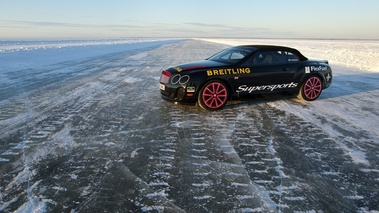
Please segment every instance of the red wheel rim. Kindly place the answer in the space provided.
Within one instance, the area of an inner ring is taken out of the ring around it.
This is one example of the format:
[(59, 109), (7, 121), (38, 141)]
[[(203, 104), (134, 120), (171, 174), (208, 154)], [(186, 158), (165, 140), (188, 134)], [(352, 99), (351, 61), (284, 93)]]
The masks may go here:
[(226, 87), (222, 84), (217, 82), (214, 82), (209, 84), (204, 88), (202, 96), (202, 99), (204, 103), (207, 107), (215, 109), (221, 107), (227, 100), (227, 91)]
[(311, 100), (317, 98), (320, 94), (322, 89), (321, 80), (317, 77), (311, 77), (311, 78), (307, 80), (304, 86), (304, 94), (306, 97), (307, 98)]

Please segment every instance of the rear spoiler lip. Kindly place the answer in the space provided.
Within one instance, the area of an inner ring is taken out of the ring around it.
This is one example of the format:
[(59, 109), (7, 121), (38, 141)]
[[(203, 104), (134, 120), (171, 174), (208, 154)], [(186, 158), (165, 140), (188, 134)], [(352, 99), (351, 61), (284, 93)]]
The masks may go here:
[(312, 61), (317, 63), (321, 63), (328, 64), (329, 66), (329, 64), (328, 60), (324, 60), (314, 59), (309, 59), (307, 60)]

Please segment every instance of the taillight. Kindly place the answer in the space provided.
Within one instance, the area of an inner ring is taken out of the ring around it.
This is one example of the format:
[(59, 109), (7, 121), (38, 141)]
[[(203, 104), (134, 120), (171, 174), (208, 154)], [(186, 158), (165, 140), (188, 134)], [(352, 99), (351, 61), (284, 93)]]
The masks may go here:
[(171, 75), (172, 74), (168, 72), (164, 70), (163, 72), (162, 70), (162, 76), (161, 74), (160, 82), (166, 84), (168, 83)]

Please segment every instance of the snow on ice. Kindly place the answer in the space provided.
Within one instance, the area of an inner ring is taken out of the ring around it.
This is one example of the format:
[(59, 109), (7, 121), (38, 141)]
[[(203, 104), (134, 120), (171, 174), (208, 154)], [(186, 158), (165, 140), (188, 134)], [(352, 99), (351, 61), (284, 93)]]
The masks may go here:
[[(376, 129), (379, 125), (379, 42), (363, 40), (220, 39), (125, 39), (121, 40), (0, 41), (0, 171), (3, 178), (0, 183), (0, 212), (94, 212), (98, 211), (189, 212), (227, 211), (244, 212), (331, 212), (335, 211), (372, 212), (378, 211), (379, 159), (379, 133)], [(292, 97), (271, 96), (244, 101), (232, 101), (221, 111), (205, 112), (194, 106), (174, 105), (161, 100), (157, 86), (161, 70), (185, 62), (203, 59), (229, 46), (243, 44), (263, 44), (282, 45), (296, 48), (309, 58), (326, 59), (332, 65), (334, 77), (331, 87), (323, 91), (319, 99), (313, 102), (304, 102)]]

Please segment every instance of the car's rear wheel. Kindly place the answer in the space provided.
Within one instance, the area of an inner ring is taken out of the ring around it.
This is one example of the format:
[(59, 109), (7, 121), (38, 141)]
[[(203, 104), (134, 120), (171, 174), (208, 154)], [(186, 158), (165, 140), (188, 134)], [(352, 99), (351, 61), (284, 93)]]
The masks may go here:
[(216, 110), (220, 109), (225, 106), (228, 100), (229, 96), (229, 92), (227, 86), (221, 81), (217, 80), (213, 80), (208, 82), (202, 87), (202, 88), (199, 93), (198, 100), (198, 104), (203, 108), (207, 110)]
[(305, 100), (310, 101), (316, 100), (320, 95), (322, 91), (322, 83), (321, 79), (317, 76), (311, 76), (303, 83), (300, 89), (298, 94), (298, 98)]

